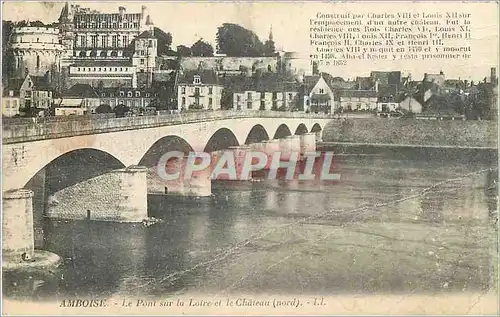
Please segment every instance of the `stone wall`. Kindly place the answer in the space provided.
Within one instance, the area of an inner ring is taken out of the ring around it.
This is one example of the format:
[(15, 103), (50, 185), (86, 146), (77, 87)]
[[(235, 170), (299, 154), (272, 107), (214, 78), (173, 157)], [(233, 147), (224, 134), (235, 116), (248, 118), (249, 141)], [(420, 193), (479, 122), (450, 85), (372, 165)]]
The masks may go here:
[(322, 137), (324, 142), (347, 142), (358, 143), (408, 145), (445, 146), (490, 147), (497, 147), (497, 122), (493, 121), (451, 120), (424, 120), (402, 119), (391, 119), (371, 118), (369, 119), (358, 119), (334, 120), (326, 125), (323, 131)]
[(52, 218), (71, 219), (86, 219), (90, 210), (90, 220), (133, 222), (140, 221), (147, 217), (147, 188), (146, 169), (127, 168), (113, 171), (75, 184), (59, 191), (49, 197), (47, 204), (47, 216)]
[(272, 71), (276, 71), (278, 62), (277, 57), (183, 57), (180, 62), (180, 66), (185, 70), (196, 70), (201, 62), (205, 69), (222, 70), (239, 70), (240, 66), (243, 66), (251, 70), (253, 65), (257, 69), (263, 69), (267, 70), (270, 65)]

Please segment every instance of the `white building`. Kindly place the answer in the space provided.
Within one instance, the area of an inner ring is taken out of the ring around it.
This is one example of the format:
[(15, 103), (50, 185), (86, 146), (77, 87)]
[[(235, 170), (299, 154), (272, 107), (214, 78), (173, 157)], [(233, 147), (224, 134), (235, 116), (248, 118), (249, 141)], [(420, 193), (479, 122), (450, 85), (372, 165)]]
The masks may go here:
[(177, 98), (178, 102), (177, 109), (180, 110), (202, 110), (216, 110), (221, 108), (221, 100), (223, 89), (222, 85), (219, 84), (217, 74), (212, 70), (201, 70), (199, 71), (191, 71), (180, 74), (177, 87)]

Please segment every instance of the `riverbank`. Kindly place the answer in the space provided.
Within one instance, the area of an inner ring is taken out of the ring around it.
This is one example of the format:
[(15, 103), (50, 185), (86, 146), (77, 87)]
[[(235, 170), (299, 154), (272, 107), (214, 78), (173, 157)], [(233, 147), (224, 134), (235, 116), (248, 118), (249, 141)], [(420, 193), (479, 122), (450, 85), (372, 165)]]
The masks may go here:
[(323, 142), (335, 142), (370, 145), (393, 146), (397, 145), (402, 147), (415, 146), (466, 148), (489, 148), (494, 149), (498, 148), (498, 126), (496, 121), (456, 120), (425, 120), (401, 119), (359, 118), (361, 119), (349, 119), (333, 120), (324, 127), (322, 135)]

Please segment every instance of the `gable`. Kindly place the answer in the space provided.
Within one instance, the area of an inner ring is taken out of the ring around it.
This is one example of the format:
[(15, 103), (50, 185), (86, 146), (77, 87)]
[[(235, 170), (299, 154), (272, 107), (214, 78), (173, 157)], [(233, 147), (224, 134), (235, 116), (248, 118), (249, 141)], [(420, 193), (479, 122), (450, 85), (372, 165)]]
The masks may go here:
[[(320, 77), (318, 81), (314, 86), (310, 94), (333, 94), (333, 92), (323, 77)], [(320, 92), (321, 89), (325, 90), (322, 92)]]

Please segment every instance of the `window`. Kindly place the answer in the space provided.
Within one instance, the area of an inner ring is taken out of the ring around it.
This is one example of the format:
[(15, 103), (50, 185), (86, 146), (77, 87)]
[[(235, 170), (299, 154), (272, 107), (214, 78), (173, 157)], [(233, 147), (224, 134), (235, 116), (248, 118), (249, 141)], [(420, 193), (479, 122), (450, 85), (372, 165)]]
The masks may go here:
[(198, 88), (195, 88), (195, 95), (199, 95), (200, 93), (200, 88), (196, 87)]
[(320, 88), (319, 91), (320, 94), (324, 94), (324, 89), (322, 88)]
[(185, 106), (186, 102), (186, 98), (184, 97), (182, 97), (182, 105)]
[(127, 95), (128, 97), (132, 97), (132, 93), (130, 90)]
[(186, 93), (186, 87), (182, 87), (181, 89), (181, 93), (184, 94)]
[(105, 97), (105, 93), (102, 93), (101, 96), (104, 97)]
[(201, 79), (200, 76), (194, 76), (194, 84), (200, 84), (201, 83)]
[(37, 38), (37, 42), (39, 42), (39, 38)]
[(125, 47), (128, 45), (128, 36), (126, 35), (125, 34), (122, 38), (124, 48)]
[(81, 47), (85, 47), (86, 45), (86, 40), (85, 36), (80, 36), (80, 45)]
[(92, 35), (91, 38), (91, 43), (92, 47), (96, 47), (98, 46), (97, 35)]
[(101, 47), (104, 48), (107, 46), (107, 41), (106, 36), (102, 36), (101, 39)]
[(143, 65), (144, 65), (144, 59), (140, 59), (140, 64)]
[(293, 95), (294, 94), (290, 93), (288, 95), (289, 98), (287, 99), (292, 100), (293, 99)]
[(239, 95), (237, 95), (237, 102), (240, 102), (241, 98), (241, 96)]
[(253, 93), (249, 92), (247, 94), (247, 99), (250, 100), (252, 99), (252, 94)]
[(213, 89), (214, 88), (210, 87), (208, 89), (208, 94), (211, 95), (213, 94)]
[(37, 55), (36, 60), (36, 64), (37, 66), (35, 67), (39, 68), (40, 66), (40, 57), (41, 56)]
[(252, 109), (252, 101), (247, 101), (247, 109)]
[(118, 37), (117, 35), (112, 35), (112, 47), (117, 47)]
[(212, 98), (209, 98), (209, 106), (212, 106)]
[(78, 71), (80, 71), (80, 68), (77, 68)]
[(153, 43), (153, 42), (150, 38), (149, 43), (149, 47), (152, 47)]
[(150, 93), (146, 93), (146, 97), (150, 97)]
[(265, 98), (265, 92), (261, 92), (260, 96), (261, 100), (264, 100)]
[(119, 94), (121, 98), (122, 97), (124, 96), (124, 92), (122, 91), (121, 90)]
[(138, 91), (136, 91), (135, 95), (136, 97), (140, 97), (140, 92)]

